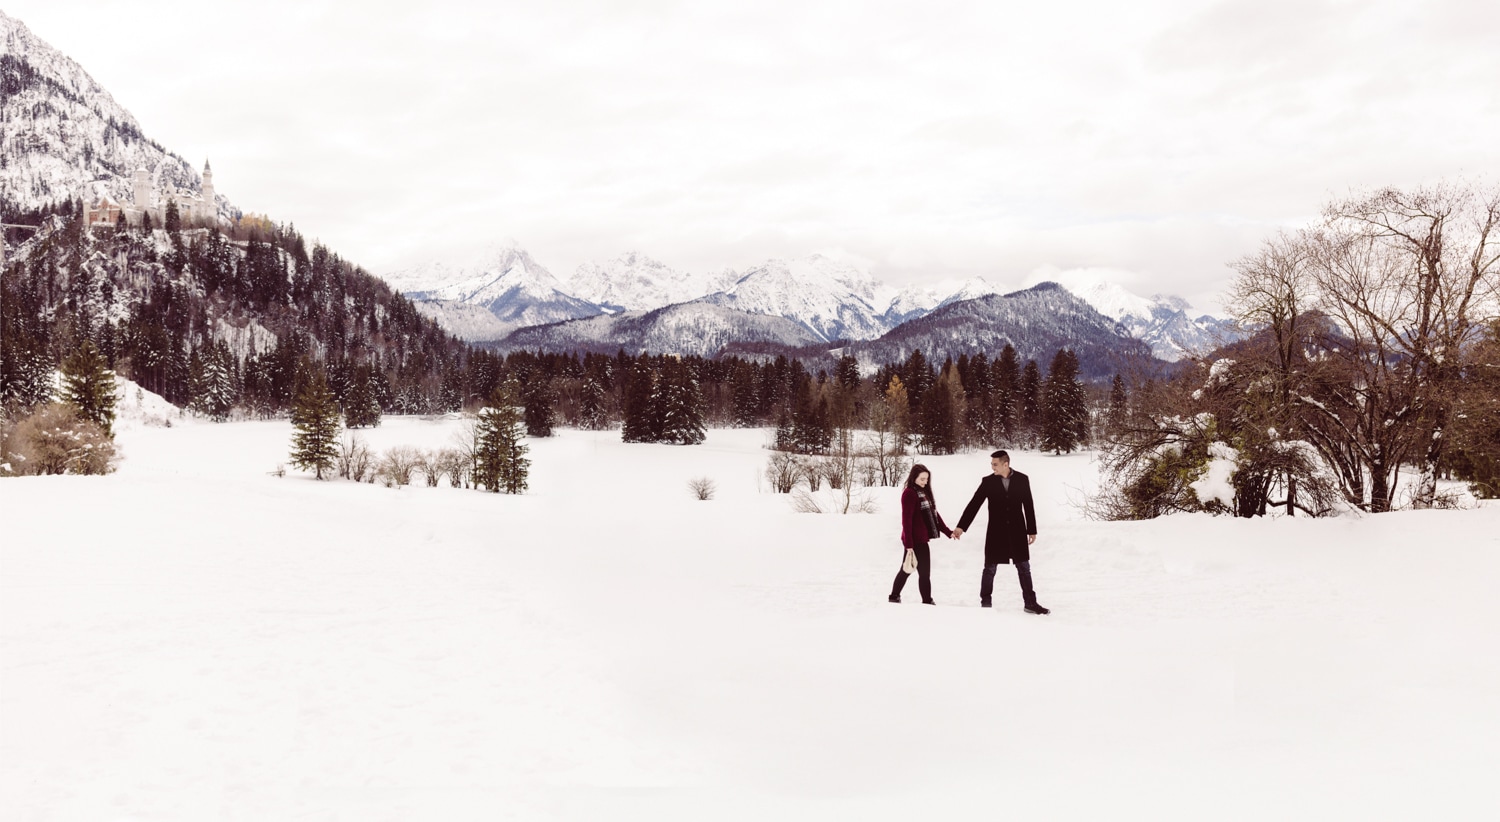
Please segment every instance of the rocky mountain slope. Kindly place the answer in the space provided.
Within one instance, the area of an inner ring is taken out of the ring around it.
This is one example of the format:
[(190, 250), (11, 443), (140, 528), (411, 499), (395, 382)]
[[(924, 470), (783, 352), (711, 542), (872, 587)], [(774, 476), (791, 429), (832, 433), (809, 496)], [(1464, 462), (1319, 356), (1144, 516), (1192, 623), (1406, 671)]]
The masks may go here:
[[(106, 194), (121, 202), (131, 199), (131, 176), (138, 167), (152, 172), (159, 186), (198, 191), (203, 180), (192, 164), (145, 136), (139, 123), (76, 62), (35, 36), (24, 24), (0, 11), (0, 206), (8, 217), (64, 201), (81, 199), (90, 202)], [(221, 215), (233, 217), (239, 214), (227, 200), (218, 198)]]
[(782, 317), (753, 314), (706, 302), (692, 302), (673, 305), (649, 311), (632, 311), (521, 329), (496, 343), (494, 347), (503, 350), (591, 351), (612, 354), (622, 348), (631, 355), (646, 352), (712, 357), (731, 349), (791, 350), (817, 344), (820, 339), (799, 324)]
[(846, 349), (867, 369), (908, 358), (913, 350), (920, 349), (929, 361), (942, 362), (945, 358), (982, 353), (994, 358), (1008, 343), (1014, 346), (1021, 360), (1034, 359), (1045, 369), (1058, 348), (1069, 347), (1078, 355), (1082, 377), (1095, 380), (1109, 377), (1133, 361), (1151, 360), (1151, 346), (1129, 336), (1123, 327), (1059, 285), (1048, 282), (1026, 290), (1004, 295), (991, 295), (947, 304), (916, 320), (902, 324), (877, 340), (853, 343)]

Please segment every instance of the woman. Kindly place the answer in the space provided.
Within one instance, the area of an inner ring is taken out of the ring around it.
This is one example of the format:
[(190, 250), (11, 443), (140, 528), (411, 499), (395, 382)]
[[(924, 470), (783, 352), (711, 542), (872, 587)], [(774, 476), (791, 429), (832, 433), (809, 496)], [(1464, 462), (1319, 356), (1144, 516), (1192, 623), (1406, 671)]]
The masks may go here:
[[(924, 465), (915, 464), (911, 469), (902, 494), (902, 531), (901, 538), (904, 548), (915, 552), (919, 582), (919, 590), (924, 604), (934, 604), (931, 590), (929, 541), (940, 533), (951, 538), (952, 532), (943, 521), (935, 506), (929, 471)], [(903, 566), (896, 576), (888, 600), (893, 603), (900, 603), (900, 594), (910, 574), (905, 569), (903, 551)]]

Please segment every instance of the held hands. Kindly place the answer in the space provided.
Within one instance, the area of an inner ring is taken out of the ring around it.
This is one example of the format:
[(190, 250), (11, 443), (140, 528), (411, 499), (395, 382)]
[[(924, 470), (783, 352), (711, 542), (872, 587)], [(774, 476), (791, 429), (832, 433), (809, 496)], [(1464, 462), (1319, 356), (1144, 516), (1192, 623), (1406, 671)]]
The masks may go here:
[[(964, 532), (962, 528), (956, 528), (951, 533), (950, 538), (956, 540), (960, 539)], [(1028, 545), (1034, 544), (1037, 538), (1035, 534), (1029, 534), (1027, 538)]]

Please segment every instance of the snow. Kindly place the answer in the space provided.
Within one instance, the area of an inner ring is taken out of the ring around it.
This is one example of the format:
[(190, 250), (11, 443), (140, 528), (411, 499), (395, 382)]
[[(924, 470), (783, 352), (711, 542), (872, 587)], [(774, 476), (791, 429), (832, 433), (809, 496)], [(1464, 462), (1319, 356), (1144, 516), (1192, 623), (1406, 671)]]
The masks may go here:
[(1215, 500), (1227, 508), (1233, 505), (1235, 493), (1232, 483), (1232, 478), (1238, 466), (1238, 451), (1225, 443), (1216, 440), (1208, 446), (1209, 459), (1200, 478), (1189, 485), (1201, 503), (1207, 504)]
[[(1500, 803), (1489, 783), (1500, 746), (1500, 660), (1488, 649), (1500, 614), (1500, 507), (1328, 519), (1175, 517), (1140, 523), (1086, 522), (1072, 505), (1099, 480), (1091, 456), (1013, 452), (1015, 467), (1033, 477), (1040, 525), (1033, 569), (1047, 618), (1023, 614), (1010, 569), (1002, 569), (996, 609), (977, 608), (984, 514), (964, 540), (933, 545), (936, 607), (884, 602), (901, 556), (895, 489), (877, 490), (875, 515), (798, 515), (760, 479), (769, 431), (710, 430), (705, 446), (623, 445), (616, 432), (576, 432), (531, 442), (531, 492), (518, 498), (443, 487), (390, 489), (272, 472), (286, 461), (291, 429), (285, 420), (215, 424), (189, 419), (171, 426), (121, 425), (125, 462), (109, 477), (37, 477), (0, 481), (6, 535), (0, 546), (0, 803), (9, 818), (34, 820), (371, 819), (969, 819), (984, 815), (1039, 819), (1496, 818)], [(988, 464), (984, 453), (927, 457), (942, 514), (953, 523)], [(359, 435), (376, 448), (449, 446), (459, 421), (392, 417)], [(696, 502), (685, 483), (701, 475), (717, 481), (716, 499)]]

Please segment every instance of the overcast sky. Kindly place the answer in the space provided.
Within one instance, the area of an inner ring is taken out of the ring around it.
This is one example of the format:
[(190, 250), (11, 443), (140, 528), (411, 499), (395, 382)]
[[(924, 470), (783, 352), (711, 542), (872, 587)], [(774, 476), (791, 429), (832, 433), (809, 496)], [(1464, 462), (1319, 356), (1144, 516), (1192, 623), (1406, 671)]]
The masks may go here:
[(745, 269), (768, 258), (823, 253), (855, 261), (895, 285), (978, 275), (1016, 287), (1085, 268), (1144, 294), (1172, 292), (1212, 310), (1230, 263), (1279, 227), (1307, 222), (1330, 197), (1376, 185), (1408, 186), (1463, 175), (1493, 180), (1500, 153), (1500, 3), (1273, 0), (1008, 3), (748, 2), (258, 2), (250, 5), (148, 0), (4, 0), (4, 10), (77, 61), (139, 119), (146, 134), (197, 165), (211, 158), (218, 190), (243, 209), (286, 221), (378, 274), (436, 259), (460, 264), (502, 238), (513, 238), (561, 278), (586, 262), (638, 250), (682, 270)]

